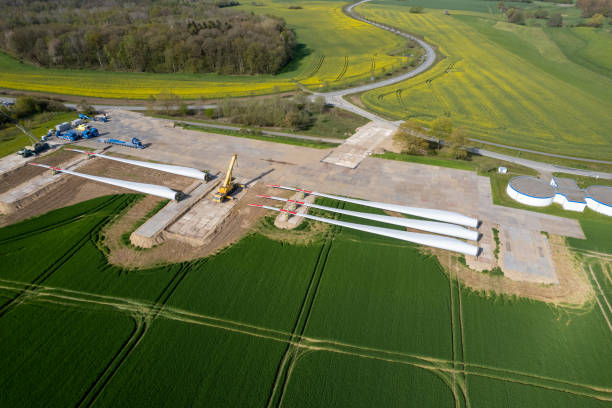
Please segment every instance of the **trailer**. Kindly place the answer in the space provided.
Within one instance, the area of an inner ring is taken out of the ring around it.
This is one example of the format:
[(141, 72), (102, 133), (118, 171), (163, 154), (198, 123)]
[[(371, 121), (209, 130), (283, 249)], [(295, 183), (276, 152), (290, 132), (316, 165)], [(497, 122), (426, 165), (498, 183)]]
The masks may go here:
[(63, 122), (63, 123), (56, 125), (56, 127), (55, 128), (57, 132), (63, 132), (70, 129), (71, 127), (70, 123), (68, 122)]
[(124, 141), (116, 139), (112, 139), (102, 138), (103, 139), (98, 139), (98, 143), (99, 142), (107, 144), (112, 144), (127, 147), (141, 149), (145, 148), (145, 147), (138, 138), (132, 138), (131, 142)]

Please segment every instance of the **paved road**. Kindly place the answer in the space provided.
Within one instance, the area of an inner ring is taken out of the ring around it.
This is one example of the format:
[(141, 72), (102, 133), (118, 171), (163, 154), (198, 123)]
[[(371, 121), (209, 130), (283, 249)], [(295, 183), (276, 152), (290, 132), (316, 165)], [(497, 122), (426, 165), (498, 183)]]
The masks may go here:
[[(346, 12), (348, 16), (417, 42), (425, 49), (426, 55), (422, 64), (412, 71), (386, 80), (333, 92), (318, 94), (325, 97), (327, 102), (372, 120), (376, 120), (388, 123), (394, 126), (399, 126), (402, 121), (390, 121), (359, 107), (343, 98), (347, 95), (362, 92), (393, 84), (410, 78), (423, 72), (431, 67), (435, 62), (435, 53), (432, 47), (421, 39), (380, 23), (364, 18), (355, 12), (354, 7), (372, 0), (362, 0), (346, 8)], [(608, 179), (612, 179), (612, 174), (610, 173), (578, 169), (519, 158), (479, 148), (468, 148), (471, 152), (484, 156), (506, 161), (532, 168), (539, 171), (548, 173), (561, 172), (576, 175)], [(587, 159), (554, 154), (513, 147), (470, 138), (471, 141), (514, 150), (539, 154), (552, 157), (597, 163), (612, 164), (612, 162), (592, 159)]]
[[(422, 64), (412, 71), (384, 80), (342, 90), (323, 93), (314, 93), (325, 97), (327, 102), (331, 104), (352, 112), (368, 119), (387, 123), (393, 126), (399, 126), (401, 121), (390, 121), (353, 104), (345, 99), (344, 96), (362, 92), (393, 84), (413, 77), (429, 69), (435, 62), (435, 52), (431, 46), (424, 41), (407, 33), (402, 32), (392, 27), (364, 18), (357, 13), (353, 8), (372, 0), (362, 0), (345, 8), (346, 14), (350, 17), (409, 39), (416, 41), (426, 52)], [(518, 164), (545, 172), (563, 172), (576, 175), (608, 179), (612, 179), (612, 173), (599, 172), (572, 168), (519, 158), (483, 149), (471, 148), (472, 152), (485, 156)], [(467, 139), (475, 142), (521, 151), (539, 154), (551, 157), (597, 163), (612, 164), (612, 162), (559, 155), (497, 144), (476, 139)], [(140, 111), (145, 110), (147, 106), (122, 106), (94, 105), (95, 109), (102, 110), (109, 108)], [(329, 139), (315, 138), (306, 135), (284, 134), (280, 132), (264, 132), (264, 133), (277, 136), (286, 136), (305, 139), (330, 141)], [(194, 109), (214, 108), (216, 105), (190, 105), (189, 108)], [(0, 97), (0, 101), (14, 101), (13, 98)], [(66, 106), (75, 107), (75, 104), (66, 104)], [(192, 123), (201, 127), (202, 123)]]
[(349, 6), (345, 10), (346, 14), (350, 17), (390, 32), (405, 38), (410, 39), (416, 42), (425, 50), (425, 54), (422, 63), (412, 71), (383, 80), (341, 90), (324, 93), (319, 94), (327, 98), (331, 97), (335, 97), (364, 92), (400, 82), (418, 75), (427, 70), (435, 63), (436, 55), (432, 47), (424, 41), (412, 35), (400, 31), (392, 27), (368, 19), (358, 14), (354, 9), (357, 6), (372, 0), (362, 0)]
[(533, 153), (540, 155), (557, 158), (560, 158), (593, 163), (608, 164), (612, 165), (612, 161), (598, 160), (595, 159), (581, 158), (550, 153), (543, 152), (521, 148), (485, 141), (478, 139), (473, 138), (469, 138), (470, 141), (503, 148), (522, 152)]

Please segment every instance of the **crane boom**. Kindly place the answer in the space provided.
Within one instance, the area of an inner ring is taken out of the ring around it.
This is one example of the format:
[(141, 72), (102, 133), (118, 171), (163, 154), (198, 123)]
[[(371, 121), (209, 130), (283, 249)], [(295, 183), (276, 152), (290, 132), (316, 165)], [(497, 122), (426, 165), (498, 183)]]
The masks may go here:
[(42, 141), (37, 138), (28, 130), (17, 121), (5, 113), (5, 112), (0, 109), (0, 113), (1, 113), (6, 117), (20, 130), (25, 134), (35, 143), (39, 143)]
[(234, 154), (230, 162), (227, 173), (222, 186), (226, 188), (230, 185), (232, 178), (232, 171), (235, 164), (237, 158), (237, 154)]
[(236, 187), (243, 188), (245, 187), (240, 184), (234, 183), (232, 181), (232, 174), (233, 168), (237, 159), (237, 154), (234, 154), (230, 162), (227, 173), (223, 181), (220, 185), (217, 192), (213, 195), (213, 201), (221, 203), (227, 198), (232, 198), (230, 194), (234, 191)]
[(39, 143), (42, 141), (37, 138), (28, 130), (23, 126), (17, 122), (15, 122), (15, 126), (28, 136), (32, 141), (34, 144)]

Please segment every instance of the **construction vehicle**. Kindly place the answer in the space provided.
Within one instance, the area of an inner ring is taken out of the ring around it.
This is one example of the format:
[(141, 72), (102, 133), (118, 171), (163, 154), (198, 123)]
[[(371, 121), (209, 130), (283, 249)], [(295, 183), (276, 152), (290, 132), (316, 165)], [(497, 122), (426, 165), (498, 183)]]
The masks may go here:
[(97, 128), (93, 127), (89, 127), (82, 132), (81, 135), (82, 138), (88, 139), (99, 136), (99, 132), (98, 132)]
[(56, 137), (62, 139), (71, 141), (75, 141), (81, 138), (81, 135), (75, 131), (72, 130), (64, 133), (60, 132), (56, 132)]
[(240, 184), (232, 182), (232, 171), (235, 164), (237, 157), (236, 153), (232, 157), (227, 173), (223, 182), (219, 187), (218, 192), (215, 193), (213, 197), (213, 201), (221, 203), (227, 198), (232, 199), (230, 194), (237, 188), (244, 188), (244, 186)]
[(82, 120), (92, 120), (92, 118), (84, 114), (80, 114), (79, 112), (78, 117)]
[(104, 138), (102, 139), (98, 139), (98, 143), (99, 142), (107, 144), (113, 144), (126, 147), (141, 149), (145, 148), (145, 147), (138, 138), (132, 138), (131, 142), (121, 141), (123, 140), (112, 139), (108, 139)]
[(41, 153), (50, 148), (49, 144), (44, 141), (37, 138), (28, 130), (23, 126), (16, 121), (1, 110), (0, 112), (4, 115), (21, 131), (32, 140), (33, 144), (30, 146), (25, 146), (21, 151), (20, 149), (17, 153), (25, 158), (33, 155)]

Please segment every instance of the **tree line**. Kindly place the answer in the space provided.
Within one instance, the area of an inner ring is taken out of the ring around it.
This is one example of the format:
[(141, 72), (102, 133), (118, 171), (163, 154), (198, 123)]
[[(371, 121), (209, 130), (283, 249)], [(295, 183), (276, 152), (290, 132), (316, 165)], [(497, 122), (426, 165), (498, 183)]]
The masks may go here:
[[(508, 21), (515, 24), (523, 25), (528, 18), (544, 19), (548, 20), (547, 25), (553, 27), (559, 27), (563, 26), (563, 18), (560, 12), (550, 14), (547, 10), (541, 8), (533, 10), (525, 10), (515, 7), (506, 7), (503, 1), (499, 0), (497, 4), (498, 9), (505, 14)], [(575, 6), (581, 10), (581, 17), (589, 19), (577, 24), (579, 26), (601, 27), (604, 23), (605, 17), (612, 17), (612, 0), (577, 0)], [(532, 0), (520, 0), (531, 4)], [(571, 3), (571, 0), (564, 1)]]
[(25, 2), (17, 0), (3, 0), (0, 16), (0, 50), (17, 58), (43, 67), (74, 68), (145, 72), (175, 73), (266, 74), (278, 73), (292, 58), (296, 44), (296, 38), (283, 19), (239, 11), (220, 3), (208, 1), (137, 0), (125, 3), (118, 0), (56, 0)]
[(250, 126), (273, 127), (285, 127), (297, 130), (309, 129), (316, 119), (316, 114), (324, 113), (327, 108), (324, 98), (320, 96), (312, 100), (303, 93), (299, 93), (293, 97), (289, 98), (277, 96), (250, 100), (238, 100), (226, 99), (220, 103), (214, 113), (214, 118), (227, 118), (230, 122)]

